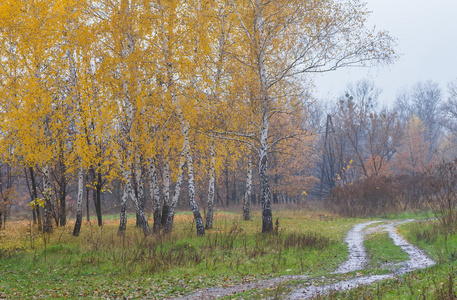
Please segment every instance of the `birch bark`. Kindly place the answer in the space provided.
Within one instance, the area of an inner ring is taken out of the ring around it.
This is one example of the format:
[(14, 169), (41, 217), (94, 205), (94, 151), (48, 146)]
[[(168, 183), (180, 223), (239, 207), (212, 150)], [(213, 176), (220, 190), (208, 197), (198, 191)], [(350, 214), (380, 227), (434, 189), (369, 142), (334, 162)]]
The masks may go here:
[(262, 232), (273, 232), (273, 224), (271, 206), (271, 192), (268, 177), (268, 152), (269, 148), (268, 143), (269, 125), (271, 110), (268, 94), (267, 85), (268, 87), (266, 71), (265, 51), (265, 47), (264, 43), (268, 43), (265, 38), (262, 5), (259, 0), (257, 3), (257, 7), (258, 11), (255, 22), (258, 30), (258, 37), (256, 50), (258, 51), (257, 56), (257, 64), (260, 80), (260, 97), (262, 113), (262, 119), (260, 137), (259, 166), (259, 174), (261, 186), (262, 219)]
[(182, 152), (180, 157), (180, 161), (178, 170), (177, 179), (173, 196), (171, 203), (170, 203), (168, 215), (166, 217), (166, 222), (163, 231), (167, 234), (171, 232), (173, 224), (176, 204), (177, 204), (179, 197), (182, 183), (184, 167), (186, 160), (185, 154), (186, 152), (186, 146), (184, 143)]
[(51, 187), (51, 181), (49, 168), (47, 165), (43, 167), (43, 187), (44, 207), (43, 230), (43, 232), (47, 233), (51, 233), (53, 231), (52, 218), (52, 213), (53, 209), (51, 201), (52, 188)]
[(184, 142), (186, 151), (185, 152), (187, 162), (188, 178), (188, 184), (189, 204), (194, 216), (198, 236), (205, 236), (205, 231), (202, 218), (195, 198), (195, 182), (194, 173), (193, 158), (191, 152), (188, 134), (189, 128), (188, 122), (180, 115), (182, 129), (182, 133), (184, 137)]
[[(136, 166), (134, 174), (135, 186), (134, 195), (137, 197), (140, 210), (144, 212), (144, 208), (146, 204), (146, 199), (144, 191), (144, 182), (142, 174), (141, 159), (137, 156), (135, 166)], [(139, 227), (141, 226), (141, 218), (139, 213), (137, 211), (136, 216), (136, 226)]]
[(160, 196), (159, 185), (156, 166), (156, 161), (154, 157), (150, 159), (149, 166), (149, 171), (150, 189), (152, 201), (154, 222), (153, 225), (153, 233), (159, 233), (162, 227), (162, 218), (160, 206)]
[(143, 211), (140, 206), (138, 199), (134, 192), (131, 181), (132, 177), (132, 166), (122, 166), (124, 183), (123, 195), (121, 201), (121, 205), (120, 224), (118, 232), (121, 235), (125, 233), (126, 229), (127, 216), (126, 213), (126, 205), (129, 198), (133, 201), (139, 221), (139, 224), (141, 227), (145, 236), (150, 235), (150, 230), (148, 222), (146, 217)]
[(210, 160), (209, 177), (208, 196), (207, 203), (207, 207), (206, 224), (205, 228), (208, 229), (212, 229), (213, 227), (213, 218), (214, 206), (215, 184), (215, 150), (214, 141), (211, 142), (210, 151), (210, 156), (211, 162)]
[(251, 201), (252, 181), (252, 156), (251, 151), (249, 151), (248, 162), (247, 171), (246, 188), (243, 206), (243, 219), (246, 220), (250, 220), (250, 205)]
[(74, 236), (79, 236), (82, 220), (82, 207), (83, 197), (84, 187), (83, 183), (84, 183), (83, 177), (84, 173), (81, 165), (78, 174), (78, 186), (77, 203), (76, 220), (73, 233)]
[(169, 149), (168, 136), (166, 136), (164, 141), (166, 154), (165, 154), (164, 158), (163, 175), (163, 196), (164, 198), (162, 210), (162, 217), (161, 224), (163, 228), (167, 222), (167, 218), (169, 214), (170, 206), (170, 167), (168, 159)]

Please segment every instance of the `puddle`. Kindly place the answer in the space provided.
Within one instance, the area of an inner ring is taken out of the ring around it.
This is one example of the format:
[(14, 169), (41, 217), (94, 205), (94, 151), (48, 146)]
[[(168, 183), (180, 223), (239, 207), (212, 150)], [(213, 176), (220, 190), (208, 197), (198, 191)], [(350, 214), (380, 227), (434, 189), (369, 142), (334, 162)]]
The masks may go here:
[(323, 286), (310, 286), (306, 288), (295, 291), (294, 293), (288, 296), (288, 299), (308, 299), (322, 295), (324, 295), (332, 291), (342, 291), (356, 288), (362, 285), (370, 284), (379, 281), (387, 279), (394, 277), (394, 274), (387, 274), (385, 275), (376, 275), (360, 277), (354, 279), (341, 281), (334, 284)]
[(208, 299), (215, 299), (235, 294), (244, 292), (250, 290), (256, 290), (270, 288), (275, 287), (284, 282), (294, 280), (304, 280), (309, 279), (309, 276), (301, 275), (287, 275), (279, 277), (275, 278), (272, 278), (255, 282), (246, 283), (231, 287), (211, 288), (205, 290), (199, 291), (191, 295), (185, 296), (181, 298), (175, 298), (175, 300)]

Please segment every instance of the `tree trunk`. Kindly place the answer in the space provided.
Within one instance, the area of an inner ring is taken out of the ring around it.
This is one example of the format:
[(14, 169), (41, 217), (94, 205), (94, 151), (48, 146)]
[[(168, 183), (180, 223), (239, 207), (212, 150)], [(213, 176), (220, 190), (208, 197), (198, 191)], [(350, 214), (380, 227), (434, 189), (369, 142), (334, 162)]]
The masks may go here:
[[(246, 188), (243, 206), (243, 219), (246, 220), (250, 220), (250, 204), (251, 200), (252, 180), (252, 155), (251, 151), (249, 151), (248, 161), (247, 174), (246, 184)], [(249, 149), (250, 150), (250, 146)]]
[[(138, 167), (136, 168), (135, 177), (135, 189), (134, 194), (138, 200), (138, 205), (139, 203), (140, 210), (144, 212), (145, 205), (146, 205), (145, 201), (146, 199), (144, 191), (144, 184), (142, 176), (142, 169), (141, 164), (139, 159), (138, 162)], [(136, 227), (141, 227), (141, 222), (142, 222), (140, 213), (137, 210), (136, 215)]]
[(127, 201), (129, 196), (129, 192), (128, 189), (130, 185), (130, 182), (129, 184), (125, 183), (124, 185), (122, 199), (121, 197), (121, 201), (120, 208), (121, 206), (120, 217), (120, 225), (118, 231), (118, 235), (122, 235), (125, 233), (126, 229), (127, 218), (126, 209)]
[[(90, 216), (89, 201), (89, 197), (90, 191), (89, 187), (86, 187), (86, 221), (89, 222), (90, 222)], [(86, 182), (88, 183), (89, 181), (89, 177), (86, 173)]]
[(129, 196), (134, 203), (137, 214), (138, 213), (140, 224), (143, 230), (144, 235), (146, 236), (150, 234), (150, 230), (148, 222), (146, 217), (133, 190), (131, 182), (132, 176), (131, 165), (126, 168), (121, 163), (121, 167), (123, 170), (123, 176), (125, 181), (124, 186), (124, 192), (122, 198), (121, 207), (120, 224), (118, 232), (121, 235), (125, 233), (126, 227), (127, 218), (126, 211), (126, 204)]
[(184, 146), (183, 144), (183, 149), (180, 158), (180, 162), (177, 177), (177, 181), (175, 187), (175, 189), (172, 200), (169, 206), (169, 211), (166, 217), (166, 221), (163, 232), (166, 234), (170, 233), (172, 229), (174, 218), (175, 208), (178, 201), (182, 184), (184, 166), (186, 162), (185, 154), (186, 148), (185, 144)]
[[(38, 197), (37, 189), (36, 180), (33, 167), (29, 167), (29, 169), (31, 177), (32, 189), (34, 201), (36, 201), (36, 200)], [(42, 229), (42, 223), (40, 211), (40, 207), (38, 205), (36, 208), (37, 220), (38, 226), (38, 230), (41, 231)]]
[(209, 172), (209, 179), (208, 194), (207, 205), (206, 224), (205, 228), (208, 229), (212, 229), (213, 227), (213, 215), (214, 207), (215, 185), (215, 156), (214, 141), (211, 142), (210, 153), (210, 159), (211, 157)]
[(43, 167), (43, 184), (44, 188), (43, 192), (44, 202), (44, 211), (43, 228), (43, 232), (47, 233), (51, 233), (53, 231), (52, 218), (52, 213), (53, 209), (51, 201), (52, 187), (51, 189), (50, 173), (47, 165), (46, 167)]
[[(259, 171), (262, 209), (262, 232), (273, 232), (273, 226), (271, 206), (271, 192), (268, 177), (268, 155), (269, 147), (268, 142), (269, 126), (269, 122), (271, 115), (271, 109), (270, 100), (268, 96), (268, 87), (266, 71), (266, 64), (265, 53), (266, 49), (262, 46), (256, 49), (256, 64), (258, 69), (259, 75), (260, 100), (261, 104), (262, 120), (260, 131)], [(266, 40), (265, 36), (263, 36), (265, 33), (265, 22), (262, 9), (260, 7), (255, 19), (255, 26), (259, 33), (259, 39)]]
[(260, 151), (259, 156), (259, 172), (261, 193), (262, 213), (262, 232), (273, 232), (273, 224), (271, 206), (271, 194), (267, 171), (268, 157), (268, 125), (269, 127), (268, 113), (264, 113), (262, 125), (261, 130)]
[(32, 201), (34, 205), (32, 207), (32, 217), (33, 225), (36, 225), (37, 223), (36, 210), (36, 207), (37, 209), (35, 199), (33, 195), (32, 191), (30, 187), (29, 181), (27, 168), (24, 168), (24, 172), (26, 183), (31, 200), (31, 203)]
[(36, 207), (33, 207), (32, 210), (32, 219), (33, 225), (36, 225), (37, 224), (36, 211)]
[(225, 167), (225, 178), (226, 196), (226, 205), (228, 208), (229, 204), (229, 199), (230, 201), (229, 192), (229, 178), (228, 161), (226, 158)]
[(200, 236), (205, 236), (205, 231), (202, 217), (199, 210), (195, 197), (195, 184), (193, 164), (193, 158), (191, 152), (188, 134), (189, 127), (187, 122), (181, 117), (182, 132), (184, 137), (184, 142), (186, 145), (186, 154), (188, 174), (188, 185), (189, 201), (190, 207), (193, 213), (196, 225), (197, 235)]
[(159, 185), (156, 166), (156, 161), (154, 157), (150, 159), (149, 167), (149, 171), (150, 189), (152, 201), (154, 222), (153, 225), (153, 233), (160, 233), (162, 226), (162, 218), (160, 206), (160, 196)]
[(64, 227), (66, 224), (66, 178), (65, 174), (66, 173), (62, 174), (60, 189), (60, 195), (59, 218), (59, 226)]
[(239, 201), (240, 203), (238, 196), (237, 198), (236, 183), (236, 172), (233, 172), (233, 181), (232, 198), (232, 202), (238, 204), (239, 204)]
[(163, 178), (163, 194), (164, 198), (162, 210), (162, 218), (161, 223), (162, 227), (164, 227), (167, 221), (168, 216), (170, 211), (170, 166), (168, 161), (168, 157), (164, 157)]
[(78, 179), (78, 187), (77, 204), (76, 219), (73, 234), (74, 236), (78, 237), (80, 232), (82, 221), (82, 207), (84, 188), (84, 184), (83, 175), (84, 175), (82, 166), (80, 167)]
[(95, 195), (95, 206), (98, 224), (99, 228), (103, 226), (102, 214), (101, 207), (101, 194), (103, 185), (102, 180), (102, 175), (101, 171), (97, 171), (97, 183), (95, 187), (96, 188)]

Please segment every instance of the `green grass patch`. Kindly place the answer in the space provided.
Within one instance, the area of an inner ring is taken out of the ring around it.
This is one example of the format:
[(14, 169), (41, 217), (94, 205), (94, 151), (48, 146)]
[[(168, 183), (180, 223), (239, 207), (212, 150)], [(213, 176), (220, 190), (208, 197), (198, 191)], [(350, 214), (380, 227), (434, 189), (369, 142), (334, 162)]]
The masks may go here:
[(377, 219), (382, 218), (380, 219), (397, 220), (404, 220), (408, 219), (423, 220), (427, 220), (435, 217), (432, 211), (422, 211), (418, 210), (416, 211), (406, 211), (393, 213), (385, 214), (378, 216)]
[(398, 246), (394, 245), (391, 239), (386, 232), (381, 232), (370, 234), (365, 240), (364, 244), (369, 254), (370, 261), (367, 267), (369, 269), (376, 269), (379, 274), (379, 270), (391, 270), (395, 263), (402, 262), (408, 260), (408, 255)]
[(324, 219), (303, 211), (283, 211), (275, 213), (276, 235), (261, 234), (261, 213), (255, 213), (250, 221), (241, 221), (241, 214), (216, 213), (214, 229), (207, 231), (205, 237), (196, 237), (192, 215), (180, 214), (176, 216), (174, 230), (170, 236), (150, 236), (145, 238), (140, 230), (136, 229), (134, 216), (130, 215), (125, 236), (117, 236), (118, 220), (105, 217), (103, 228), (84, 222), (80, 236), (72, 237), (72, 220), (65, 228), (55, 228), (53, 235), (46, 236), (38, 232), (26, 222), (8, 222), (6, 231), (0, 232), (0, 267), (2, 279), (0, 283), (0, 298), (52, 298), (145, 298), (149, 297), (161, 299), (189, 294), (199, 288), (228, 286), (282, 275), (305, 274), (320, 276), (332, 271), (346, 258), (347, 248), (343, 240), (346, 233), (358, 220), (333, 217)]

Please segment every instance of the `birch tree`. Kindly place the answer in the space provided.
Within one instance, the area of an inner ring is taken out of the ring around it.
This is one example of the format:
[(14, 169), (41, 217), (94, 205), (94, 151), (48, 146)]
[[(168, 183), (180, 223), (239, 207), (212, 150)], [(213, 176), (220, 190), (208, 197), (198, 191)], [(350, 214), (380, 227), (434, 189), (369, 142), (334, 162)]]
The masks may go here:
[(268, 154), (271, 145), (275, 143), (269, 136), (270, 120), (274, 114), (285, 109), (287, 101), (281, 103), (279, 84), (307, 73), (330, 71), (341, 67), (375, 61), (389, 61), (393, 55), (391, 38), (385, 33), (366, 29), (365, 24), (367, 12), (362, 3), (350, 1), (335, 2), (331, 1), (314, 1), (310, 2), (296, 1), (271, 1), (255, 0), (242, 2), (230, 1), (238, 17), (238, 26), (244, 36), (239, 42), (248, 44), (251, 50), (249, 58), (238, 53), (238, 59), (255, 71), (256, 100), (258, 111), (258, 134), (259, 174), (261, 186), (262, 216), (262, 232), (273, 232), (270, 184), (268, 180)]

